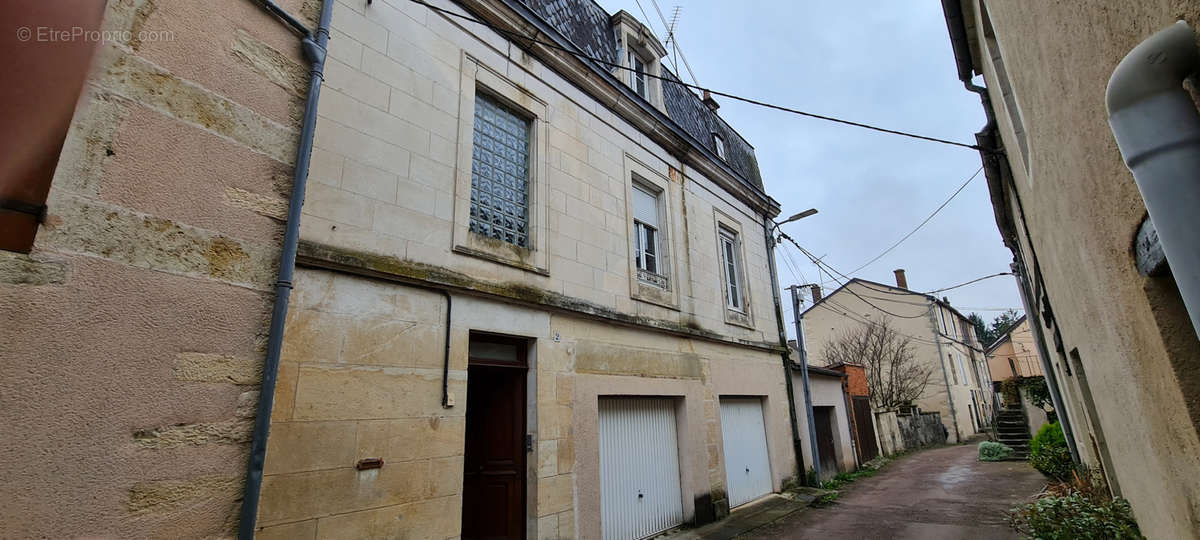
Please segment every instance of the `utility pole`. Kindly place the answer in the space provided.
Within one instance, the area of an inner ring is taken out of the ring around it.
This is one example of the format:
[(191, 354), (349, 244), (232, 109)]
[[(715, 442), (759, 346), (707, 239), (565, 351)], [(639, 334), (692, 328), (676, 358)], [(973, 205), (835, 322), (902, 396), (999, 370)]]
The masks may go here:
[(803, 321), (800, 316), (800, 306), (801, 302), (799, 290), (806, 285), (793, 285), (787, 288), (791, 293), (797, 338), (797, 347), (799, 355), (799, 362), (803, 386), (805, 407), (810, 443), (810, 451), (812, 458), (812, 464), (818, 488), (822, 485), (819, 453), (816, 434), (807, 363), (807, 355), (803, 327)]

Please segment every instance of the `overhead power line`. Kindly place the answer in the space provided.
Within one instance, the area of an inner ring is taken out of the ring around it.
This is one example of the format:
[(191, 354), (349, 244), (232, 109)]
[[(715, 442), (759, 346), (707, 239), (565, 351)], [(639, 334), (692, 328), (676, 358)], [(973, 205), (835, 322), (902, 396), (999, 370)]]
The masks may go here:
[(982, 165), (964, 182), (953, 192), (951, 196), (940, 205), (928, 216), (912, 230), (905, 235), (878, 255), (850, 272), (852, 274), (856, 273), (877, 261), (897, 247), (918, 231), (925, 225), (955, 198), (983, 170)]
[[(670, 78), (643, 72), (643, 76), (668, 82), (703, 92), (771, 109), (830, 122), (906, 137), (976, 150), (984, 150), (979, 146), (887, 128), (804, 111), (712, 89)], [(436, 12), (484, 26), (511, 38), (529, 43), (534, 43), (570, 54), (576, 57), (621, 70), (634, 71), (634, 69), (608, 60), (596, 57), (549, 42), (536, 39), (520, 33), (501, 28), (491, 23), (432, 5), (422, 0), (409, 0)]]
[(996, 277), (1014, 275), (1010, 272), (1003, 272), (977, 278), (957, 285), (931, 291), (927, 293), (931, 295), (937, 293), (965, 286), (980, 281)]
[[(899, 318), (912, 319), (929, 316), (928, 314), (908, 315), (901, 315), (887, 310), (871, 302), (848, 287), (843, 290), (845, 290), (863, 302), (881, 312)], [(833, 269), (826, 264), (822, 262), (801, 246), (793, 239), (785, 234), (781, 233), (781, 236), (790, 242), (803, 254), (819, 267), (823, 266), (841, 275), (841, 273)]]

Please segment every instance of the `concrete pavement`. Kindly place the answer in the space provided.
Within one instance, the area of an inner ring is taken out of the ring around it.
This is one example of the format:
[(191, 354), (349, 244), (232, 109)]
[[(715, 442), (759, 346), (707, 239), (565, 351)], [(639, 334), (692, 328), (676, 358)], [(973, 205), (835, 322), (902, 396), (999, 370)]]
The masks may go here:
[(949, 539), (968, 538), (972, 540), (1007, 539), (1019, 537), (1005, 524), (1005, 512), (1016, 504), (1028, 501), (1045, 486), (1045, 478), (1025, 462), (978, 462), (976, 445), (963, 445), (925, 451), (903, 458), (888, 466), (877, 476), (861, 480), (843, 490), (836, 504), (792, 514), (738, 537), (751, 538), (824, 539), (828, 538)]

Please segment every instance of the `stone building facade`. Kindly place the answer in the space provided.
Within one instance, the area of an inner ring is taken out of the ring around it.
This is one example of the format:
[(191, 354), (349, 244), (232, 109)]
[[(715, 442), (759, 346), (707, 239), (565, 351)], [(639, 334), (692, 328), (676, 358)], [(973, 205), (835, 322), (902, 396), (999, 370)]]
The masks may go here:
[(854, 278), (816, 302), (801, 314), (810, 363), (822, 364), (825, 347), (844, 334), (886, 319), (902, 339), (908, 339), (916, 358), (933, 372), (923, 396), (913, 404), (924, 410), (939, 412), (948, 433), (948, 442), (957, 443), (989, 427), (993, 414), (993, 391), (985, 360), (971, 324), (964, 316), (945, 301), (900, 287)]
[[(0, 374), (4, 380), (0, 400), (0, 472), (4, 519), (0, 519), (0, 538), (116, 537), (230, 537), (235, 531), (273, 293), (272, 288), (295, 156), (308, 72), (296, 37), (255, 3), (236, 0), (195, 2), (108, 1), (101, 27), (112, 40), (99, 44), (54, 174), (45, 220), (28, 255), (0, 251)], [(286, 0), (281, 5), (314, 26), (318, 5)], [(53, 47), (57, 44), (32, 40), (12, 47)]]
[[(763, 227), (780, 208), (764, 191), (752, 147), (716, 114), (717, 103), (678, 85), (654, 36), (628, 13), (609, 14), (588, 1), (476, 0), (422, 4), (406, 0), (336, 1), (301, 231), (302, 241), (277, 381), (257, 523), (259, 538), (453, 537), (492, 533), (468, 518), (480, 509), (511, 520), (506, 535), (545, 538), (640, 536), (657, 527), (716, 519), (738, 503), (782, 488), (797, 472), (768, 239)], [(236, 531), (258, 395), (309, 68), (296, 35), (255, 1), (203, 3), (112, 0), (105, 9), (102, 28), (132, 39), (101, 44), (58, 162), (45, 219), (30, 253), (0, 253), (0, 339), (5, 344), (0, 419), (9, 442), (1, 447), (6, 520), (0, 521), (2, 537), (231, 537)], [(633, 516), (654, 501), (650, 524), (605, 517), (616, 488)], [(279, 1), (302, 25), (315, 28), (320, 1)], [(535, 35), (553, 46), (528, 42), (513, 35)]]
[[(752, 148), (694, 93), (682, 87), (660, 61), (664, 53), (646, 28), (624, 12), (612, 16), (589, 1), (481, 0), (421, 4), (405, 0), (337, 2), (319, 114), (292, 307), (288, 316), (258, 520), (260, 538), (405, 536), (427, 538), (492, 535), (556, 538), (635, 537), (679, 523), (711, 521), (735, 505), (730, 452), (759, 452), (753, 467), (759, 495), (780, 489), (796, 472), (767, 235), (763, 227), (779, 208), (763, 191)], [(721, 421), (732, 414), (757, 415), (757, 447), (732, 449), (722, 432), (744, 426)], [(574, 48), (634, 71), (617, 69), (562, 51)], [(536, 33), (545, 45), (513, 37)], [(636, 442), (645, 451), (624, 460)]]
[(1046, 378), (1058, 387), (1074, 450), (1083, 464), (1103, 471), (1114, 494), (1128, 498), (1144, 534), (1152, 538), (1192, 538), (1200, 534), (1200, 378), (1195, 369), (1200, 349), (1186, 310), (1170, 272), (1140, 273), (1134, 254), (1135, 237), (1147, 218), (1145, 204), (1112, 136), (1105, 104), (1105, 90), (1115, 67), (1140, 41), (1181, 19), (1194, 28), (1200, 23), (1200, 4), (1183, 1), (1157, 1), (1104, 5), (1077, 1), (1029, 4), (1008, 1), (943, 1), (960, 80), (969, 81), (982, 75), (990, 122), (976, 138), (987, 151), (983, 157), (996, 217), (1005, 244), (1012, 250), (1032, 328), (1050, 364)]

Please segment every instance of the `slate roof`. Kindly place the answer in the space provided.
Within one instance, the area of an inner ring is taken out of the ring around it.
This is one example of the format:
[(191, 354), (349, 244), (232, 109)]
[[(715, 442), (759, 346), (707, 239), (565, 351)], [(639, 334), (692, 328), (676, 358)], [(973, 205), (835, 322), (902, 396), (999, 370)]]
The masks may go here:
[[(714, 154), (717, 150), (711, 134), (716, 133), (725, 143), (727, 164), (736, 172), (762, 192), (763, 186), (753, 147), (722, 119), (702, 102), (700, 97), (687, 87), (662, 80), (664, 106), (668, 116), (683, 131), (690, 135)], [(519, 0), (588, 55), (612, 62), (617, 62), (617, 46), (609, 14), (592, 0)], [(671, 81), (681, 80), (663, 65), (662, 75)]]

